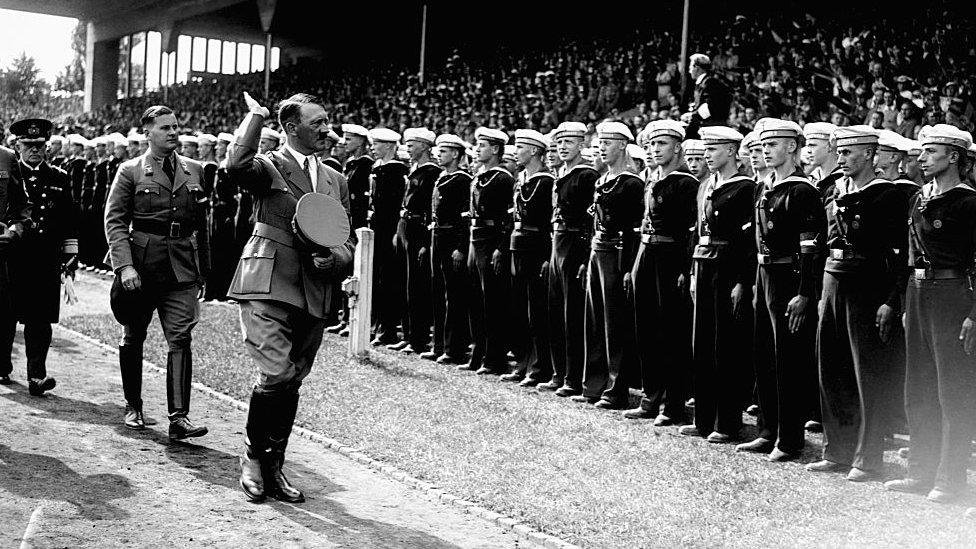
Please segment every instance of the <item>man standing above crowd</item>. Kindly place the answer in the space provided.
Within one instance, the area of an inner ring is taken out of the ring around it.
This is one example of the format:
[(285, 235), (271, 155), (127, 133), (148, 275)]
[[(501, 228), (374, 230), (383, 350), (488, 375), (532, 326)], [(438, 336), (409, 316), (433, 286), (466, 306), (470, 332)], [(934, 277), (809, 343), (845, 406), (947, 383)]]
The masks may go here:
[(375, 128), (370, 131), (373, 153), (376, 158), (372, 168), (369, 198), (370, 205), (369, 226), (375, 233), (373, 281), (374, 295), (373, 316), (374, 346), (395, 344), (401, 341), (396, 330), (402, 319), (403, 308), (402, 303), (403, 287), (402, 268), (395, 262), (394, 249), (394, 239), (407, 184), (408, 166), (396, 159), (397, 148), (401, 137), (399, 133), (386, 128)]
[(584, 162), (582, 156), (586, 126), (580, 122), (563, 122), (556, 129), (554, 137), (562, 164), (552, 190), (552, 219), (553, 233), (552, 254), (549, 261), (548, 294), (550, 352), (553, 366), (553, 378), (547, 383), (538, 384), (537, 389), (555, 391), (558, 396), (573, 396), (581, 394), (585, 361), (584, 330), (580, 319), (584, 317), (585, 289), (584, 279), (587, 258), (590, 252), (590, 236), (592, 229), (592, 218), (587, 211), (593, 200), (595, 184), (599, 176), (598, 172)]
[(728, 87), (722, 79), (712, 73), (712, 63), (710, 58), (703, 54), (697, 53), (690, 56), (689, 65), (689, 76), (694, 79), (694, 105), (692, 111), (682, 115), (682, 121), (688, 124), (686, 134), (688, 138), (698, 138), (698, 131), (700, 127), (706, 126), (723, 125), (727, 123), (731, 104), (731, 95)]
[(801, 147), (802, 130), (796, 123), (764, 117), (757, 124), (765, 164), (773, 171), (757, 188), (755, 224), (759, 268), (756, 283), (755, 338), (755, 358), (760, 410), (760, 432), (755, 440), (738, 446), (736, 450), (767, 453), (769, 461), (786, 461), (798, 457), (804, 445), (804, 423), (809, 413), (815, 383), (816, 291), (818, 278), (822, 278), (822, 272), (817, 271), (817, 256), (826, 232), (826, 220), (820, 194), (803, 174), (796, 159)]

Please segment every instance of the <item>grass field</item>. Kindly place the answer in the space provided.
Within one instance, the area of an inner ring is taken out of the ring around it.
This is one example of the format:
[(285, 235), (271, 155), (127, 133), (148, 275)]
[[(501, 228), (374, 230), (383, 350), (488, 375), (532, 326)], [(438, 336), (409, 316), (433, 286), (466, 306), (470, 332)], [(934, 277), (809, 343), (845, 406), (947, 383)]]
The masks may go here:
[[(417, 359), (383, 352), (364, 362), (345, 359), (345, 340), (327, 334), (314, 369), (303, 388), (298, 420), (305, 426), (342, 441), (465, 498), (586, 547), (614, 548), (696, 546), (773, 547), (850, 547), (854, 546), (971, 547), (976, 543), (976, 520), (962, 518), (965, 506), (939, 506), (918, 497), (885, 492), (879, 482), (856, 486), (839, 475), (808, 474), (801, 465), (819, 458), (819, 437), (812, 437), (800, 463), (770, 464), (761, 456), (736, 454), (731, 447), (678, 436), (676, 428), (653, 428), (649, 422), (624, 421), (619, 413), (602, 411), (562, 399)], [(243, 400), (249, 395), (255, 370), (243, 351), (236, 308), (204, 305), (200, 323), (194, 333), (195, 379)], [(94, 314), (66, 318), (62, 324), (113, 345), (118, 341), (119, 327), (110, 315)], [(155, 320), (146, 351), (147, 359), (165, 364), (165, 345)], [(904, 464), (892, 450), (886, 456), (889, 477), (901, 476)]]

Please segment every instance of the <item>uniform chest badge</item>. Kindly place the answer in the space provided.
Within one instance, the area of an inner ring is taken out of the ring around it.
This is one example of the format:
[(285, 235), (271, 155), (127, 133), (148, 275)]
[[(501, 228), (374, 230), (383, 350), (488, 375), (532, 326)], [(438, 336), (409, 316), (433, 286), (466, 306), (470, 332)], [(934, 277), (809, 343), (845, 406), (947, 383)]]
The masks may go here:
[(153, 174), (153, 169), (152, 165), (148, 163), (144, 165), (144, 175), (147, 176), (152, 176)]
[(943, 223), (941, 222), (943, 221), (937, 219), (933, 221), (933, 226), (937, 229), (943, 228), (942, 227)]
[(767, 227), (770, 231), (771, 230), (774, 228), (774, 224), (771, 220), (767, 222)]

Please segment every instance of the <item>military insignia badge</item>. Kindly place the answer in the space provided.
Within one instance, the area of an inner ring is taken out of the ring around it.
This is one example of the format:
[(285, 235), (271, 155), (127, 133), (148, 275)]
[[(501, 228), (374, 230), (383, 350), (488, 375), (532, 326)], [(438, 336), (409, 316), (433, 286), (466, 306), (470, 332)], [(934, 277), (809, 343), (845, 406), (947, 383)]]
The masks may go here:
[(768, 221), (767, 226), (768, 229), (771, 230), (773, 229), (774, 225), (773, 221)]
[(936, 229), (941, 229), (943, 224), (942, 221), (937, 219), (938, 220), (934, 220), (933, 225)]

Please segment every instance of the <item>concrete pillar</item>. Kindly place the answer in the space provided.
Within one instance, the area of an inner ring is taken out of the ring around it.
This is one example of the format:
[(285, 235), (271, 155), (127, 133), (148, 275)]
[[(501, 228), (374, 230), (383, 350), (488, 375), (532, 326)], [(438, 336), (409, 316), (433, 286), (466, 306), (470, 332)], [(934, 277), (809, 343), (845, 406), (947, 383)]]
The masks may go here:
[(84, 110), (88, 112), (116, 101), (118, 86), (119, 42), (118, 38), (108, 40), (96, 41), (95, 25), (89, 21), (87, 35)]

